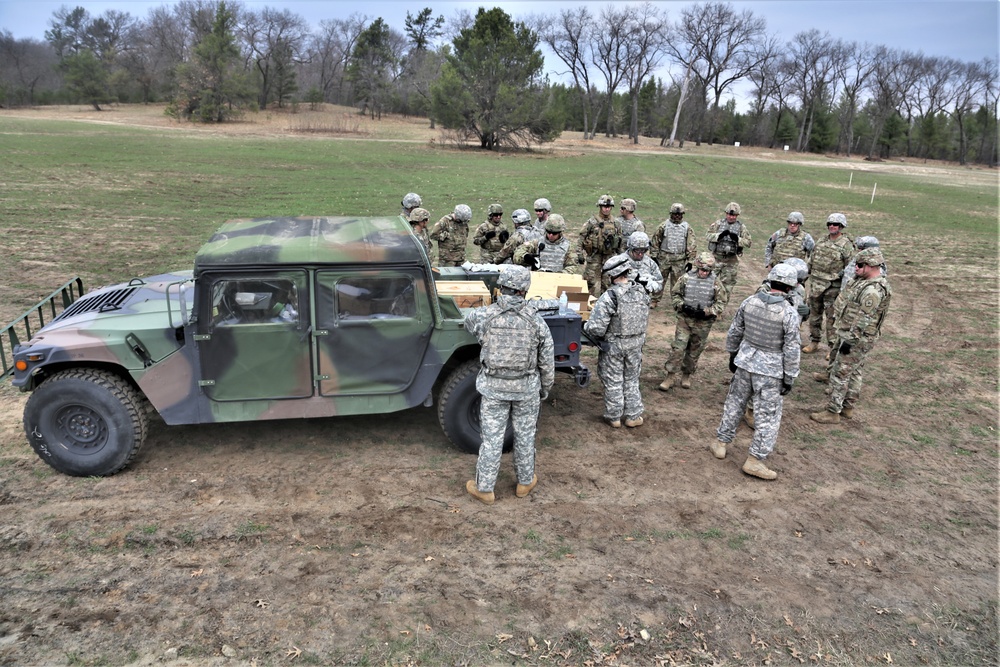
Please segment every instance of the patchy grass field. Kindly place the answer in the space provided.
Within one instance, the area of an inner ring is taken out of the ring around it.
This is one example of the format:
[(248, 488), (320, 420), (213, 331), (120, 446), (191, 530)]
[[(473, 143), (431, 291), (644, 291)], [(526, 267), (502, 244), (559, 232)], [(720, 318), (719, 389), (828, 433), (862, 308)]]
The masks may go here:
[(602, 425), (600, 381), (583, 390), (561, 377), (542, 411), (538, 440), (538, 488), (528, 499), (514, 499), (511, 465), (505, 458), (494, 507), (478, 505), (463, 493), (475, 461), (448, 445), (431, 410), (421, 408), (388, 416), (171, 428), (154, 418), (143, 454), (129, 469), (111, 478), (79, 479), (56, 474), (33, 455), (19, 421), (25, 398), (4, 382), (0, 390), (0, 664), (356, 664), (360, 665), (997, 664), (998, 189), (996, 172), (920, 162), (881, 163), (706, 146), (663, 149), (652, 139), (635, 148), (620, 138), (585, 142), (570, 136), (530, 154), (485, 154), (454, 146), (420, 119), (364, 120), (343, 110), (258, 115), (229, 126), (201, 127), (168, 120), (159, 108), (120, 107), (100, 114), (76, 108), (0, 113), (5, 155), (0, 204), (6, 258), (0, 267), (0, 313), (6, 323), (75, 274), (90, 287), (191, 265), (196, 248), (224, 219), (267, 215), (396, 213), (402, 193), (418, 191), (434, 217), (467, 202), (480, 217), (494, 200), (510, 211), (545, 195), (577, 230), (603, 192), (636, 198), (649, 230), (660, 222), (672, 201), (684, 202), (700, 238), (728, 200), (740, 201), (754, 237), (733, 301), (748, 295), (763, 277), (763, 244), (791, 209), (804, 211), (807, 231), (817, 236), (829, 211), (846, 212), (852, 235), (876, 234), (887, 256), (894, 297), (884, 336), (871, 357), (856, 418), (833, 428), (812, 423), (807, 413), (824, 405), (823, 386), (810, 381), (823, 356), (803, 357), (803, 375), (787, 402), (770, 484), (739, 472), (751, 434), (742, 426), (729, 458), (718, 462), (705, 450), (718, 423), (728, 378), (719, 324), (690, 390), (655, 391), (673, 334), (673, 317), (661, 308), (653, 313), (643, 380), (647, 424), (622, 433)]

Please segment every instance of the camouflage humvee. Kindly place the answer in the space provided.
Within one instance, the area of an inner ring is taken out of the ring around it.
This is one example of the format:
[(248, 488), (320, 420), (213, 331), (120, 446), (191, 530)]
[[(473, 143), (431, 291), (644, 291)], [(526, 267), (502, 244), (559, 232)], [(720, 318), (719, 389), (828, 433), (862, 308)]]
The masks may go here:
[[(448, 438), (467, 452), (478, 452), (480, 441), (476, 377), (479, 367), (479, 342), (463, 328), (464, 315), (452, 298), (439, 297), (434, 284), (440, 270), (433, 269), (421, 244), (401, 218), (318, 218), (241, 219), (224, 224), (197, 253), (193, 269), (102, 288), (80, 297), (14, 352), (14, 385), (32, 393), (25, 407), (24, 426), (29, 442), (43, 460), (69, 476), (111, 475), (134, 459), (147, 435), (147, 403), (170, 425), (388, 413), (437, 402), (438, 419)], [(557, 368), (572, 374), (584, 386), (590, 375), (579, 359), (581, 323), (578, 314), (543, 313), (554, 334)], [(448, 268), (449, 280), (464, 272), (462, 268)]]

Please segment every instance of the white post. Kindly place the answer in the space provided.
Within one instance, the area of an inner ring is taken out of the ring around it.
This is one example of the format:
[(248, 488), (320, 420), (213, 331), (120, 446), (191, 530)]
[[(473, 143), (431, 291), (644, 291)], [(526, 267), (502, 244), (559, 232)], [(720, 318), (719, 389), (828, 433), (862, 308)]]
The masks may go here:
[(873, 187), (873, 190), (870, 203), (871, 204), (873, 203), (877, 186), (877, 183), (875, 183)]
[(853, 170), (850, 175), (849, 184), (849, 189), (852, 185), (853, 181)]

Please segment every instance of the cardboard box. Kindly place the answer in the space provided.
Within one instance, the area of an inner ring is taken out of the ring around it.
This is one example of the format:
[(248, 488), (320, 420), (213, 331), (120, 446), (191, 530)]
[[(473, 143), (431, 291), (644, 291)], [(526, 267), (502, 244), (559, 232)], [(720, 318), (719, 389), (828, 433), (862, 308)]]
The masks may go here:
[(557, 273), (534, 271), (531, 274), (531, 284), (527, 293), (527, 298), (557, 299), (563, 291), (568, 293), (575, 292), (588, 292), (588, 287), (584, 277), (573, 274)]
[(474, 308), (491, 304), (491, 297), (488, 288), (480, 281), (437, 281), (435, 284), (439, 297), (452, 297), (459, 308)]
[(588, 320), (591, 309), (591, 297), (588, 292), (567, 292), (567, 305), (569, 309), (579, 313), (584, 321)]

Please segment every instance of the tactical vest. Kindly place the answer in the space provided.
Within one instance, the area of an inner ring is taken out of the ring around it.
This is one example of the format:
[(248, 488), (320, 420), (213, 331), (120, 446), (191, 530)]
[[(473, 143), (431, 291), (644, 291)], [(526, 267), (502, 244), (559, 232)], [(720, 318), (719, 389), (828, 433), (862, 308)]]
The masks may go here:
[(714, 296), (715, 294), (714, 285), (716, 278), (714, 274), (709, 274), (709, 276), (703, 279), (698, 277), (697, 271), (688, 272), (684, 288), (684, 298), (683, 303), (688, 306), (705, 309), (711, 308), (714, 303)]
[(622, 215), (616, 219), (616, 221), (623, 239), (627, 240), (630, 235), (636, 231), (640, 231), (644, 230), (644, 226), (642, 222), (638, 217), (634, 217), (630, 220), (626, 220)]
[(561, 272), (565, 265), (565, 258), (570, 246), (570, 241), (565, 236), (557, 243), (546, 242), (539, 244), (539, 270), (551, 272)]
[(810, 266), (810, 276), (815, 279), (831, 281), (839, 277), (846, 264), (843, 257), (842, 250), (845, 244), (850, 244), (850, 240), (843, 236), (835, 242), (827, 237), (817, 243), (813, 251)]
[(616, 305), (616, 315), (611, 319), (607, 332), (620, 337), (627, 337), (645, 334), (648, 321), (649, 307), (649, 301), (644, 289), (631, 283), (624, 289), (613, 287), (609, 292)]
[(543, 241), (545, 237), (543, 232), (540, 232), (530, 224), (526, 224), (516, 228), (516, 233), (520, 235), (523, 243), (538, 241)]
[(800, 231), (797, 235), (789, 235), (787, 229), (777, 231), (771, 255), (771, 264), (775, 265), (787, 259), (794, 257), (805, 259), (807, 253), (804, 246), (806, 237), (805, 233)]
[[(739, 249), (738, 241), (728, 236), (717, 241), (713, 250), (714, 254), (724, 257), (730, 257), (735, 255)], [(720, 236), (726, 232), (731, 232), (739, 237), (741, 229), (741, 223), (737, 222), (731, 226), (726, 222), (722, 221), (718, 228), (717, 232)]]
[(784, 334), (784, 317), (785, 301), (783, 296), (777, 303), (768, 303), (770, 295), (757, 293), (745, 302), (744, 311), (744, 341), (756, 348), (767, 351), (781, 352), (783, 348)]
[(841, 306), (836, 314), (837, 330), (850, 330), (862, 314), (861, 305), (864, 293), (870, 289), (878, 290), (882, 297), (875, 316), (866, 328), (860, 332), (866, 337), (872, 338), (880, 336), (881, 326), (886, 316), (891, 299), (891, 289), (888, 282), (882, 276), (871, 280), (855, 280), (851, 282), (841, 300)]
[(679, 223), (670, 222), (664, 225), (664, 234), (660, 245), (660, 249), (669, 254), (679, 254), (686, 253), (687, 249), (687, 236), (689, 225), (686, 221)]
[(507, 379), (515, 379), (523, 377), (532, 372), (536, 366), (537, 334), (535, 323), (530, 314), (519, 310), (502, 310), (487, 320), (483, 338), (481, 359), (489, 376)]

